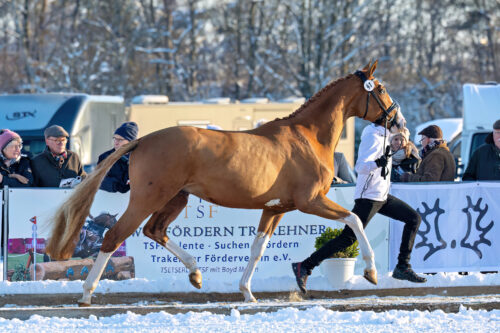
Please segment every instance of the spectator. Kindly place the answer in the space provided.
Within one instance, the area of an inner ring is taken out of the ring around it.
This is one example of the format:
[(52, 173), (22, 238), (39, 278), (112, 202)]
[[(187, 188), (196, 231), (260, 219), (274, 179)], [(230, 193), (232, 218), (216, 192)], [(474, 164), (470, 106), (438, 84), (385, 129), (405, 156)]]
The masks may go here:
[(400, 178), (402, 182), (426, 182), (449, 181), (453, 181), (456, 173), (456, 167), (453, 155), (451, 153), (442, 137), (442, 130), (437, 125), (430, 125), (417, 134), (421, 135), (422, 152), (421, 150), (422, 161), (415, 174), (408, 173), (403, 173)]
[(500, 180), (500, 119), (493, 124), (493, 132), (488, 135), (485, 140), (485, 143), (475, 150), (470, 160), (466, 170), (463, 176), (463, 180)]
[(334, 175), (333, 184), (337, 184), (356, 183), (356, 177), (354, 173), (351, 169), (343, 153), (339, 152), (334, 152)]
[(14, 187), (28, 187), (33, 185), (33, 177), (29, 160), (25, 155), (21, 154), (22, 144), (22, 138), (16, 133), (7, 129), (0, 130), (0, 155), (1, 159), (0, 164), (0, 183), (1, 187), (5, 186)]
[(67, 149), (66, 146), (69, 134), (60, 126), (54, 125), (45, 129), (44, 133), (45, 137), (46, 149), (41, 153), (34, 157), (31, 164), (34, 177), (34, 184), (38, 187), (75, 187), (86, 175), (79, 158), (77, 154)]
[[(129, 164), (129, 154), (124, 155), (113, 165), (101, 184), (100, 189), (110, 192), (116, 192), (125, 193), (130, 191), (128, 170)], [(124, 145), (136, 139), (138, 134), (138, 125), (134, 122), (125, 122), (118, 128), (116, 130), (113, 136), (113, 142), (114, 148), (101, 154), (98, 159), (98, 164), (104, 160), (107, 157)]]
[(416, 173), (417, 168), (420, 165), (421, 159), (419, 155), (418, 150), (415, 146), (409, 139), (410, 134), (408, 130), (396, 134), (391, 137), (392, 164), (391, 181), (394, 182), (399, 182), (401, 174), (407, 172), (412, 174)]

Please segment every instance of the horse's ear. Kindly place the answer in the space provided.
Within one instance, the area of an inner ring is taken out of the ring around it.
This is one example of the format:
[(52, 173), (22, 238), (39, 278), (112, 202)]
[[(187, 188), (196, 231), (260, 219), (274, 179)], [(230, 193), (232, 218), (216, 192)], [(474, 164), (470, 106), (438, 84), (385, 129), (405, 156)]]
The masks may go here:
[(373, 74), (377, 66), (378, 62), (378, 60), (375, 60), (375, 61), (371, 66), (369, 70), (369, 77), (373, 76)]
[(370, 58), (370, 62), (363, 68), (363, 72), (364, 71), (366, 72), (370, 69), (372, 60)]

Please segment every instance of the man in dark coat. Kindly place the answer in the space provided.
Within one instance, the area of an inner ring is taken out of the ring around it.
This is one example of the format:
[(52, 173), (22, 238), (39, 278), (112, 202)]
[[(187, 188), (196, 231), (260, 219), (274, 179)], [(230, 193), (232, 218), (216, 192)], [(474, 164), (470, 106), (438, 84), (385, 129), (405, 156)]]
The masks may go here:
[(422, 161), (415, 174), (407, 173), (403, 173), (400, 178), (402, 182), (428, 182), (453, 181), (456, 173), (456, 167), (453, 155), (451, 153), (442, 137), (442, 130), (437, 125), (430, 125), (418, 133), (421, 137), (421, 141), (423, 148), (421, 153), (422, 157)]
[(488, 135), (485, 140), (485, 143), (475, 150), (470, 160), (462, 179), (465, 181), (470, 180), (500, 180), (500, 119), (493, 124), (493, 132)]
[(77, 154), (71, 151), (66, 149), (68, 134), (61, 126), (54, 125), (47, 128), (44, 132), (46, 145), (46, 149), (41, 153), (34, 157), (31, 164), (34, 178), (34, 187), (75, 187), (86, 175), (79, 158)]
[[(128, 167), (129, 159), (129, 154), (126, 154), (119, 159), (112, 167), (101, 184), (100, 189), (110, 192), (119, 192), (124, 193), (128, 192), (130, 188), (129, 183)], [(134, 122), (125, 122), (116, 130), (113, 136), (113, 142), (114, 148), (101, 154), (98, 160), (98, 164), (102, 162), (107, 157), (124, 145), (136, 139), (138, 134), (138, 125)]]

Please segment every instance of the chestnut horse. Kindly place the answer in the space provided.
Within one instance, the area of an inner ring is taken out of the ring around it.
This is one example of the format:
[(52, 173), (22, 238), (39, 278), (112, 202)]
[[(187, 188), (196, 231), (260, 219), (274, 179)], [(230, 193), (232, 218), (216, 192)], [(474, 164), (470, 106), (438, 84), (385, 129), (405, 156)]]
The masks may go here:
[(251, 255), (239, 285), (246, 301), (256, 301), (251, 292), (251, 278), (268, 242), (284, 213), (295, 210), (342, 222), (350, 226), (359, 241), (363, 258), (367, 265), (364, 276), (372, 283), (377, 283), (374, 255), (358, 217), (326, 197), (334, 175), (334, 163), (333, 154), (346, 120), (353, 115), (373, 122), (387, 116), (394, 117), (398, 109), (380, 82), (372, 77), (377, 61), (362, 70), (328, 84), (288, 117), (272, 121), (252, 130), (238, 132), (209, 130), (192, 127), (171, 127), (150, 134), (129, 143), (108, 157), (77, 188), (56, 213), (47, 251), (55, 259), (65, 259), (71, 257), (78, 236), (100, 184), (109, 169), (122, 155), (131, 152), (129, 169), (130, 183), (130, 199), (127, 209), (114, 226), (106, 233), (99, 254), (83, 286), (83, 297), (79, 302), (81, 306), (90, 305), (92, 293), (95, 289), (108, 259), (124, 240), (132, 234), (148, 216), (152, 214), (142, 231), (171, 252), (190, 270), (189, 280), (197, 288), (201, 288), (202, 278), (195, 259), (166, 235), (166, 230), (187, 204), (189, 194), (225, 207), (263, 210), (256, 237), (251, 247)]

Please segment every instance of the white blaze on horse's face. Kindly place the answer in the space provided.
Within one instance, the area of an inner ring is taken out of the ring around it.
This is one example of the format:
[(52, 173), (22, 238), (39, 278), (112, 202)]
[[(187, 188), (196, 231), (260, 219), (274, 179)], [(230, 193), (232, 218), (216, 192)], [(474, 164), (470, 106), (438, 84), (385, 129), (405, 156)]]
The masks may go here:
[(406, 120), (403, 115), (401, 111), (400, 107), (398, 107), (395, 117), (395, 120), (393, 121), (393, 125), (391, 126), (390, 131), (392, 134), (396, 134), (402, 132), (405, 128), (406, 130)]

